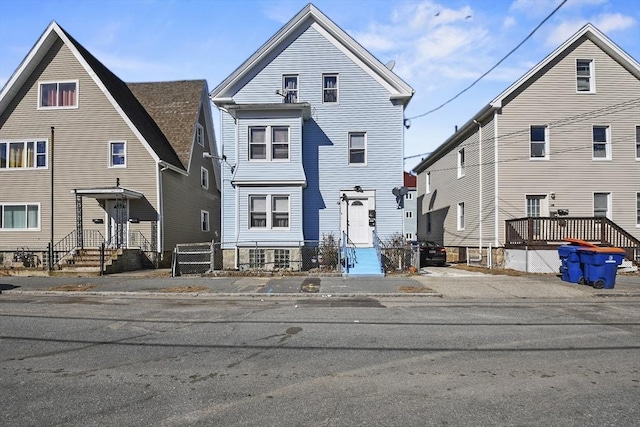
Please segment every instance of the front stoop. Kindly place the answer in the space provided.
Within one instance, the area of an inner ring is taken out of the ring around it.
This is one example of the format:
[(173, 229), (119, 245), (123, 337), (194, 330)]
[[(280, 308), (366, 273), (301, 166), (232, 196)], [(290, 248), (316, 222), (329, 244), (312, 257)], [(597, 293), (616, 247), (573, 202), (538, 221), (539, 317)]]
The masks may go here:
[(378, 258), (377, 253), (375, 248), (355, 248), (356, 260), (355, 264), (350, 268), (348, 273), (344, 273), (346, 277), (384, 277), (385, 275), (382, 270), (382, 267)]
[[(142, 254), (140, 249), (105, 249), (105, 254), (104, 273), (107, 274), (138, 270), (143, 269)], [(86, 248), (76, 250), (73, 254), (61, 261), (61, 274), (74, 272), (91, 273), (100, 273), (100, 248)]]

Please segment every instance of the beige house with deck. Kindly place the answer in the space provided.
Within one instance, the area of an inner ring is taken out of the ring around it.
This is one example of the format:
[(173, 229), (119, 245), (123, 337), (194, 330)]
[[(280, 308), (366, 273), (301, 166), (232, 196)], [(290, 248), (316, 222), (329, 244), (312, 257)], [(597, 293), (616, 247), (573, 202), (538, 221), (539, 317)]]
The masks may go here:
[(113, 248), (137, 248), (166, 257), (177, 243), (204, 242), (219, 239), (220, 219), (220, 175), (207, 83), (203, 80), (128, 84), (119, 79), (56, 23), (52, 21), (0, 93), (0, 252), (24, 248), (45, 251), (51, 241), (58, 252), (102, 245)]
[(553, 271), (559, 262), (555, 248), (566, 236), (627, 248), (628, 257), (638, 259), (640, 232), (640, 64), (589, 23), (483, 108), (413, 170), (418, 176), (418, 240), (436, 240), (448, 248), (451, 260), (465, 259), (468, 248), (485, 248), (478, 258), (487, 257), (487, 247), (506, 249), (549, 249), (541, 263)]

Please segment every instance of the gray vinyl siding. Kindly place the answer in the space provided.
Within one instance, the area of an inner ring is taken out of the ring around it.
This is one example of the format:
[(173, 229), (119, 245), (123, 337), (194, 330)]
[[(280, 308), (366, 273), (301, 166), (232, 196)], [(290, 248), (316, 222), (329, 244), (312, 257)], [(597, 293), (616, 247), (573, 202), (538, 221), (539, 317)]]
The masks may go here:
[[(65, 45), (57, 42), (10, 105), (0, 116), (0, 140), (19, 140), (27, 138), (41, 138), (50, 141), (50, 127), (55, 126), (54, 184), (55, 220), (54, 241), (58, 241), (76, 228), (76, 204), (71, 189), (114, 186), (119, 177), (121, 187), (144, 193), (145, 200), (132, 202), (130, 216), (148, 218), (151, 212), (157, 212), (155, 161), (136, 137), (98, 87)], [(41, 204), (40, 231), (0, 231), (0, 247), (4, 249), (15, 249), (18, 245), (45, 249), (50, 237), (51, 218), (50, 195), (51, 189), (50, 172), (49, 168), (40, 170), (0, 170), (0, 202), (37, 202)], [(55, 110), (37, 110), (38, 81), (73, 80), (79, 80), (77, 109)], [(105, 224), (95, 225), (91, 219), (105, 219), (105, 212), (95, 199), (83, 198), (83, 227), (105, 233)], [(108, 168), (109, 156), (109, 141), (126, 141), (127, 168)], [(144, 234), (150, 238), (150, 224), (131, 225), (132, 229), (145, 228)]]
[[(307, 185), (302, 191), (303, 223), (304, 240), (320, 240), (324, 234), (340, 235), (340, 211), (339, 200), (343, 190), (352, 190), (356, 185), (375, 193), (376, 225), (377, 231), (382, 240), (403, 233), (403, 211), (398, 209), (391, 189), (403, 184), (403, 106), (389, 101), (390, 92), (312, 27), (307, 27), (292, 36), (285, 48), (278, 51), (265, 61), (259, 72), (242, 82), (243, 86), (232, 96), (237, 103), (251, 103), (282, 102), (280, 95), (275, 95), (275, 90), (282, 88), (282, 74), (298, 74), (299, 101), (311, 104), (311, 118), (304, 121), (302, 131), (302, 162)], [(367, 132), (367, 166), (349, 166), (348, 161), (348, 132)], [(339, 77), (339, 104), (322, 104), (322, 73), (337, 73)], [(236, 214), (228, 215), (235, 203), (234, 189), (225, 183), (224, 209), (224, 240), (229, 241), (235, 229)], [(231, 146), (236, 138), (233, 121), (223, 114), (223, 149), (228, 158), (235, 147)], [(263, 180), (276, 179), (280, 175), (279, 168), (276, 172), (263, 176)], [(241, 136), (245, 127), (239, 127)], [(238, 145), (243, 150), (244, 142)]]
[[(555, 200), (548, 199), (551, 210), (568, 209), (571, 216), (593, 216), (593, 192), (610, 192), (612, 200), (612, 220), (636, 237), (640, 237), (635, 218), (635, 194), (640, 188), (640, 162), (635, 160), (635, 131), (640, 115), (640, 104), (636, 101), (640, 95), (640, 81), (589, 40), (576, 44), (575, 49), (569, 50), (550, 66), (537, 79), (504, 105), (499, 120), (499, 137), (499, 171), (500, 223), (507, 219), (526, 216), (525, 199), (527, 194), (555, 195)], [(529, 160), (529, 125), (558, 123), (549, 127), (550, 160)], [(593, 125), (611, 126), (612, 160), (592, 160), (592, 129)], [(576, 59), (594, 59), (596, 94), (576, 93)], [(615, 108), (608, 107), (635, 100), (627, 106)], [(500, 241), (504, 240), (504, 226), (500, 226)], [(577, 120), (567, 121), (570, 116), (581, 116)]]

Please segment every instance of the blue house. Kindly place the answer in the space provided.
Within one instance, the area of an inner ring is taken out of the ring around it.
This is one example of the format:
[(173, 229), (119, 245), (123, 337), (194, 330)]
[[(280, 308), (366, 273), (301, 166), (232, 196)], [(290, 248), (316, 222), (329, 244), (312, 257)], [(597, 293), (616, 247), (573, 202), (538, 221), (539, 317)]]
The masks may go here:
[(403, 212), (391, 190), (403, 184), (404, 110), (414, 93), (413, 89), (360, 45), (314, 6), (308, 4), (209, 94), (221, 113), (221, 137), (223, 182), (222, 195), (222, 249), (225, 268), (299, 268), (303, 248), (331, 238), (357, 248), (374, 248), (376, 238), (383, 240), (403, 231)]

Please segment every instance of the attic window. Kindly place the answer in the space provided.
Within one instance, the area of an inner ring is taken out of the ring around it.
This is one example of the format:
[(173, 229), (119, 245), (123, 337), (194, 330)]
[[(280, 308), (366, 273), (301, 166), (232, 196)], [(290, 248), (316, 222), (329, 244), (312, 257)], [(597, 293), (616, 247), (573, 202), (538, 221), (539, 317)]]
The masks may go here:
[(196, 141), (200, 146), (204, 147), (204, 131), (203, 127), (199, 124), (197, 124), (196, 127)]
[(78, 104), (77, 90), (78, 86), (78, 81), (61, 81), (59, 82), (42, 82), (39, 86), (39, 101), (38, 108), (42, 109), (55, 108), (77, 108)]
[(283, 86), (282, 90), (283, 94), (283, 103), (298, 103), (298, 75), (283, 75)]
[(324, 74), (323, 77), (323, 103), (338, 103), (338, 74)]
[(577, 92), (582, 93), (595, 93), (595, 82), (594, 73), (593, 60), (587, 59), (577, 59), (576, 64)]

